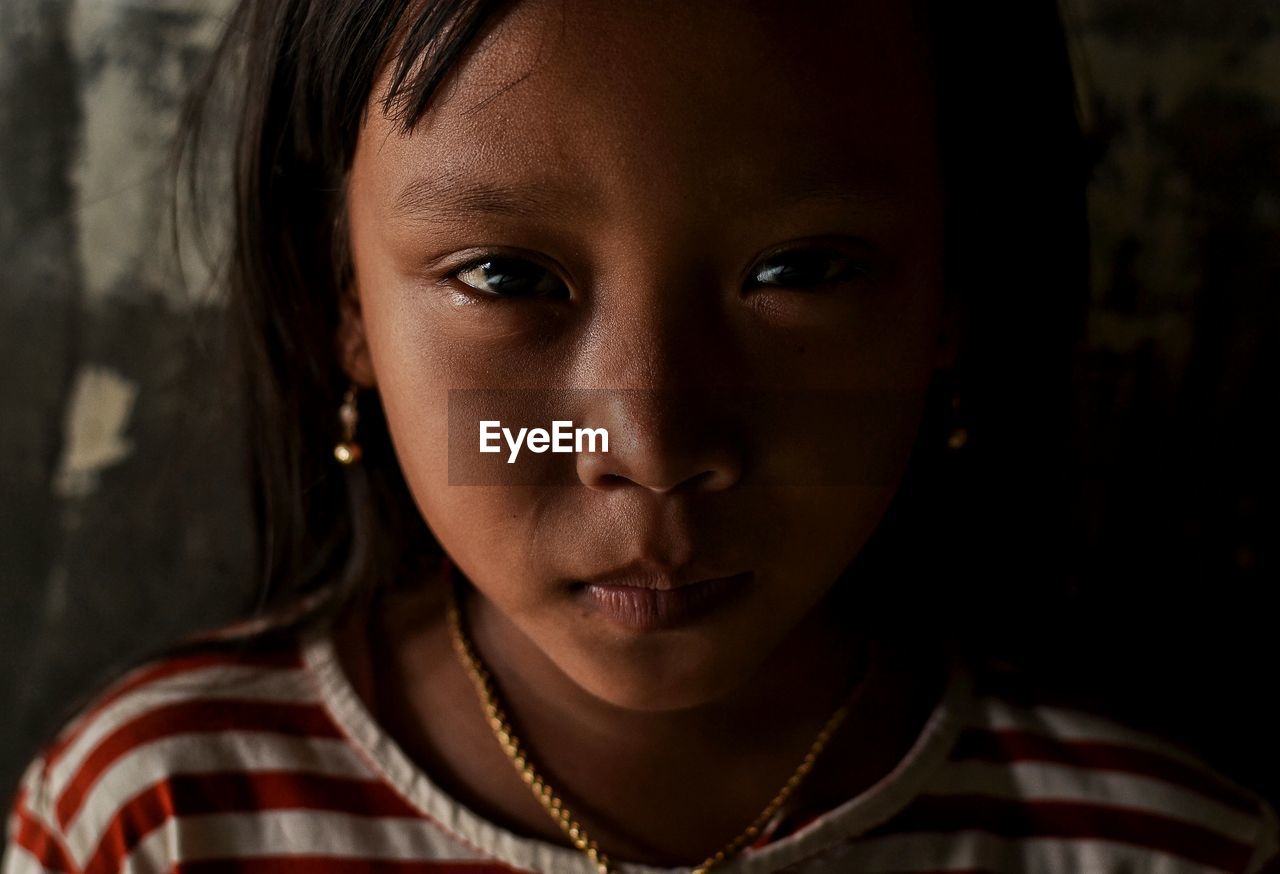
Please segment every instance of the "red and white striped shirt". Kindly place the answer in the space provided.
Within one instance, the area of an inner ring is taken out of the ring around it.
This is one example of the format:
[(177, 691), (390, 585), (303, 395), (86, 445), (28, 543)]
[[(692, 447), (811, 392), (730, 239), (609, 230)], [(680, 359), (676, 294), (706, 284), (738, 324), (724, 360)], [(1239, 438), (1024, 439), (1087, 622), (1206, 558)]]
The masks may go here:
[[(594, 874), (588, 859), (573, 850), (518, 835), (481, 818), (447, 795), (397, 747), (366, 710), (338, 664), (330, 632), (320, 626), (301, 634), (268, 633), (276, 642), (245, 647), (232, 635), (208, 639), (126, 674), (29, 766), (13, 806), (0, 874), (139, 872), (260, 872), (494, 874), (516, 871)], [(1255, 795), (1225, 780), (1178, 746), (1089, 712), (1024, 699), (983, 669), (956, 662), (943, 695), (907, 756), (882, 781), (836, 808), (784, 833), (767, 835), (723, 868), (727, 872), (910, 872), (1080, 874), (1240, 872), (1280, 874), (1280, 826), (1273, 810)], [(680, 870), (619, 863), (622, 874), (663, 874)]]

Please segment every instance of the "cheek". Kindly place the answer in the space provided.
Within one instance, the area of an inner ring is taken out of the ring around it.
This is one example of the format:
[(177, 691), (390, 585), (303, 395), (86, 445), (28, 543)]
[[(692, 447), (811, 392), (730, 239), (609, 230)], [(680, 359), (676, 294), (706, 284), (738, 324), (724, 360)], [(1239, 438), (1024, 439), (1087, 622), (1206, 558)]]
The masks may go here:
[(450, 412), (451, 402), (464, 408), (467, 388), (490, 388), (494, 385), (493, 359), (476, 351), (487, 347), (444, 329), (429, 307), (390, 276), (378, 285), (376, 269), (362, 277), (362, 311), (379, 392), (395, 454), (417, 508), (443, 548), (471, 578), (486, 580), (486, 594), (510, 613), (520, 613), (528, 593), (539, 590), (533, 575), (544, 563), (534, 559), (534, 547), (545, 545), (547, 527), (540, 515), (547, 511), (548, 494), (532, 485), (478, 484), (466, 465), (450, 467), (450, 447), (466, 441), (465, 449), (474, 453), (477, 434), (458, 434), (457, 423), (476, 419)]
[(531, 573), (530, 545), (537, 541), (538, 515), (544, 499), (528, 486), (451, 484), (450, 441), (462, 439), (451, 431), (450, 404), (452, 391), (491, 387), (505, 383), (502, 374), (512, 372), (519, 350), (495, 340), (492, 334), (503, 330), (503, 322), (448, 310), (452, 305), (447, 295), (430, 293), (402, 271), (368, 221), (363, 221), (358, 198), (352, 216), (352, 242), (362, 319), (376, 381), (396, 457), (414, 501), (439, 543), (471, 577), (493, 582), (497, 589), (487, 592), (497, 601), (510, 604), (532, 588), (521, 575)]
[[(395, 452), (408, 487), (423, 517), (445, 550), (463, 567), (481, 564), (533, 536), (532, 508), (537, 507), (536, 494), (528, 487), (451, 483), (450, 442), (460, 440), (459, 435), (450, 433), (450, 390), (469, 383), (472, 375), (463, 358), (440, 355), (438, 346), (433, 349), (431, 331), (413, 328), (406, 319), (376, 338), (370, 337), (382, 402)], [(487, 577), (500, 580), (510, 577), (510, 562), (499, 562), (498, 573)]]
[[(870, 275), (827, 289), (808, 292), (759, 289), (749, 298), (754, 312), (742, 340), (753, 369), (750, 380), (757, 384), (801, 391), (858, 392), (871, 394), (900, 393), (906, 406), (931, 381), (941, 338), (944, 299), (941, 231), (931, 211), (921, 210), (919, 222), (888, 238), (881, 254), (870, 257)], [(832, 396), (831, 406), (848, 406)], [(857, 397), (849, 399), (855, 407), (863, 404)]]
[(495, 518), (510, 506), (509, 498), (497, 494), (495, 489), (449, 485), (450, 389), (473, 384), (480, 374), (449, 338), (440, 334), (430, 313), (404, 282), (382, 266), (380, 259), (372, 258), (359, 265), (362, 318), (379, 394), (397, 459), (419, 511), (447, 551), (455, 555), (466, 550), (466, 532), (493, 530)]
[(775, 332), (765, 366), (776, 375), (777, 389), (760, 393), (751, 418), (752, 452), (758, 461), (759, 477), (770, 486), (853, 490), (846, 498), (850, 506), (883, 506), (885, 493), (895, 490), (916, 441), (934, 371), (942, 324), (941, 281), (937, 264), (927, 257), (909, 260), (893, 282), (852, 293), (833, 304), (811, 307), (824, 316), (802, 331)]

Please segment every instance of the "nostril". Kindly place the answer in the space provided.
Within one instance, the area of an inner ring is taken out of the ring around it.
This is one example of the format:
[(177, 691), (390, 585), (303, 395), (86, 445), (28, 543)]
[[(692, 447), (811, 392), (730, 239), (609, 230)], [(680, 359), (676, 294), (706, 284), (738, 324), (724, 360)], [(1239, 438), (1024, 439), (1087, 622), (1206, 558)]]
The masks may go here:
[(607, 490), (617, 488), (632, 482), (626, 477), (618, 474), (606, 473), (597, 478), (596, 482), (592, 484), (595, 487)]

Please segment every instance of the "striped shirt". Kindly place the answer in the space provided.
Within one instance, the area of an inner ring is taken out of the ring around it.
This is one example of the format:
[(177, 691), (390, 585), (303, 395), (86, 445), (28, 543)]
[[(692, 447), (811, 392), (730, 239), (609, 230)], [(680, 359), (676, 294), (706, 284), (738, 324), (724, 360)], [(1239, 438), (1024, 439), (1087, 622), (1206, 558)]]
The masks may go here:
[[(0, 874), (43, 872), (202, 874), (206, 872), (496, 874), (516, 871), (593, 874), (590, 861), (574, 850), (514, 833), (481, 818), (444, 792), (403, 753), (366, 710), (340, 666), (330, 630), (317, 625), (306, 631), (267, 635), (275, 642), (244, 647), (234, 634), (211, 637), (135, 669), (119, 680), (64, 730), (28, 768), (13, 802)], [(866, 872), (1028, 872), (1084, 874), (1227, 872), (1280, 873), (1280, 824), (1262, 799), (1221, 777), (1179, 746), (1093, 713), (1029, 698), (990, 669), (958, 661), (919, 737), (901, 762), (874, 786), (818, 817), (764, 836), (724, 867), (725, 872)], [(684, 870), (618, 862), (622, 874), (655, 874)]]

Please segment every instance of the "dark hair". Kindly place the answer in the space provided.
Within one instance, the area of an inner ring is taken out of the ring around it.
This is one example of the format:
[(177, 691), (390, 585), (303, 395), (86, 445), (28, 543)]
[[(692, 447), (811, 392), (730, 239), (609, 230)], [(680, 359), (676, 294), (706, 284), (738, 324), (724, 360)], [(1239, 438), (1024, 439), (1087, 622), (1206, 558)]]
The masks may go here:
[[(231, 239), (226, 278), (239, 377), (245, 400), (260, 565), (259, 606), (335, 584), (350, 593), (365, 583), (401, 579), (440, 552), (402, 478), (376, 397), (363, 398), (360, 421), (364, 463), (344, 469), (334, 463), (331, 449), (339, 435), (336, 412), (347, 383), (336, 344), (341, 298), (351, 274), (342, 198), (365, 108), (381, 70), (394, 63), (394, 84), (384, 106), (409, 131), (421, 117), (448, 71), (506, 4), (498, 0), (240, 0), (184, 124), (188, 171), (207, 168), (201, 156), (218, 82), (240, 82), (230, 96), (240, 116), (234, 134)], [(947, 283), (965, 302), (967, 339), (951, 385), (938, 388), (904, 487), (858, 566), (876, 563), (943, 597), (955, 589), (1011, 594), (1028, 585), (1047, 589), (1065, 553), (1059, 540), (1069, 528), (1070, 369), (1086, 303), (1088, 248), (1084, 203), (1085, 161), (1066, 40), (1053, 0), (1011, 0), (975, 6), (942, 0), (921, 0), (932, 35), (947, 205)], [(949, 461), (937, 450), (952, 387), (961, 394), (970, 439), (962, 464)], [(196, 204), (210, 194), (193, 182)]]
[[(926, 422), (920, 438), (931, 441), (900, 492), (910, 526), (890, 514), (886, 528), (897, 530), (896, 549), (884, 550), (934, 605), (930, 632), (964, 628), (959, 644), (1054, 669), (1055, 631), (1061, 631), (1082, 545), (1077, 489), (1078, 417), (1073, 414), (1089, 295), (1090, 249), (1086, 197), (1090, 158), (1081, 125), (1067, 35), (1055, 0), (1013, 0), (977, 5), (925, 0), (932, 40), (946, 204), (946, 284), (964, 302), (964, 348), (953, 377), (938, 385), (931, 421), (956, 421), (946, 410), (953, 390), (963, 402), (957, 419), (968, 432), (969, 444), (952, 459), (940, 458), (942, 441)], [(917, 622), (921, 609), (912, 603), (909, 616)]]
[[(500, 0), (364, 0), (358, 3), (306, 0), (242, 0), (234, 8), (205, 79), (195, 91), (184, 115), (178, 154), (196, 220), (206, 222), (224, 193), (231, 203), (229, 253), (225, 264), (233, 365), (244, 407), (258, 568), (253, 607), (259, 611), (336, 584), (349, 595), (367, 581), (404, 578), (440, 551), (417, 510), (394, 455), (377, 398), (361, 394), (359, 429), (363, 463), (340, 470), (331, 450), (340, 436), (337, 410), (349, 382), (339, 361), (337, 342), (341, 300), (352, 272), (345, 229), (345, 180), (371, 91), (388, 63), (395, 63), (394, 82), (383, 109), (398, 114), (407, 129), (417, 122), (452, 65), (502, 4)], [(207, 153), (229, 106), (238, 114), (228, 161), (210, 161)], [(232, 191), (220, 192), (216, 174), (231, 171)]]

